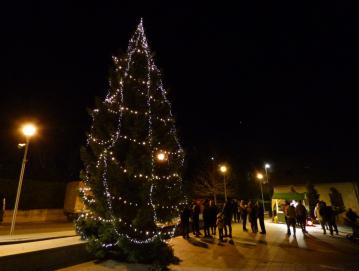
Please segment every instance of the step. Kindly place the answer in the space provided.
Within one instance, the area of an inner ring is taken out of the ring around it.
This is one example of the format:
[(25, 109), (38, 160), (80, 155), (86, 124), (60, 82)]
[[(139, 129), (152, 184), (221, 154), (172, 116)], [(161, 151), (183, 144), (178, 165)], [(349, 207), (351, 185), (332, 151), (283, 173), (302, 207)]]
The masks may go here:
[(61, 238), (69, 237), (73, 237), (77, 235), (75, 231), (73, 230), (70, 230), (66, 231), (51, 232), (43, 233), (23, 234), (11, 235), (13, 236), (7, 235), (0, 235), (0, 246), (4, 245), (29, 242), (47, 240)]
[(86, 242), (80, 239), (78, 235), (74, 237), (69, 237), (47, 240), (14, 244), (2, 245), (0, 247), (0, 271), (41, 271), (59, 269), (68, 266), (77, 264), (91, 260), (94, 258), (85, 250)]

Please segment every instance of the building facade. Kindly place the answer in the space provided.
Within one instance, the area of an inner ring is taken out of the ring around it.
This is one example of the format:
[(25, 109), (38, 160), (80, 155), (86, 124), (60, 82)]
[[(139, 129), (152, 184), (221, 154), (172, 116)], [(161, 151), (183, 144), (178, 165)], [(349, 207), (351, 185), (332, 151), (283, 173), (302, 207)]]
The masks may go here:
[[(359, 199), (358, 184), (350, 182), (346, 182), (340, 183), (336, 182), (334, 183), (322, 183), (314, 184), (315, 189), (319, 195), (319, 200), (326, 202), (327, 205), (338, 206), (342, 206), (344, 210), (348, 210), (350, 208), (354, 211), (358, 213), (359, 211)], [(274, 187), (274, 194), (287, 193), (306, 193), (308, 192), (305, 184), (301, 184), (297, 185), (280, 185)], [(342, 212), (339, 216), (338, 223), (344, 223), (344, 218), (345, 212)], [(278, 199), (273, 199), (272, 206), (275, 206), (276, 202), (278, 202)], [(306, 207), (308, 203), (307, 199), (304, 199)]]

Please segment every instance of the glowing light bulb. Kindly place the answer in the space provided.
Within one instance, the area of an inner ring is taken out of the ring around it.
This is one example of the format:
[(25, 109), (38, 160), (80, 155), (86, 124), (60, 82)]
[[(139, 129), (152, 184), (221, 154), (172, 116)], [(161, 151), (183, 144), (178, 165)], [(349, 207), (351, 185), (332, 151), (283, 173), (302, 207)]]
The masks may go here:
[(220, 165), (220, 170), (222, 173), (226, 173), (227, 171), (227, 167), (223, 165), (221, 167)]
[(167, 160), (168, 158), (166, 154), (166, 153), (161, 151), (161, 152), (158, 153), (156, 157), (159, 162), (162, 162)]
[(26, 124), (22, 127), (22, 131), (25, 136), (29, 137), (33, 136), (36, 132), (37, 129), (36, 128), (34, 125), (29, 123), (30, 124)]
[(258, 172), (257, 177), (259, 180), (263, 179), (263, 174), (259, 173)]

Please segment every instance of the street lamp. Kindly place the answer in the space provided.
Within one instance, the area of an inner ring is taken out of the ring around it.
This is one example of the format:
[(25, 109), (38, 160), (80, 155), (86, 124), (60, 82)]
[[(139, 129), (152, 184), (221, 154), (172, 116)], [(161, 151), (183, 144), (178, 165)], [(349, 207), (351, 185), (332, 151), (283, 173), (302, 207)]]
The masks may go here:
[(17, 213), (18, 207), (21, 191), (24, 174), (25, 170), (25, 166), (27, 161), (27, 154), (30, 141), (30, 138), (36, 134), (37, 129), (33, 124), (29, 123), (22, 126), (22, 132), (26, 139), (24, 155), (23, 157), (21, 169), (17, 191), (16, 198), (11, 225), (10, 234), (11, 235), (13, 234), (15, 226), (15, 222)]
[(263, 208), (263, 213), (265, 210), (264, 201), (263, 190), (262, 186), (263, 174), (259, 173), (257, 173), (257, 179), (259, 180), (261, 189), (262, 200)]
[(227, 170), (228, 170), (226, 166), (224, 165), (220, 165), (219, 169), (222, 174), (223, 174), (224, 190), (225, 201), (227, 201), (227, 197), (226, 182), (226, 178), (225, 180)]

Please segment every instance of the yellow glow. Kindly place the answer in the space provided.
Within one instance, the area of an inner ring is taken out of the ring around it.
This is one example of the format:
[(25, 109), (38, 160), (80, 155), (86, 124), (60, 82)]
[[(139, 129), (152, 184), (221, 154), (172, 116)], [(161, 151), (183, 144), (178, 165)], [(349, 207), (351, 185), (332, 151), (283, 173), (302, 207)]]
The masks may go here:
[(159, 152), (157, 155), (157, 160), (161, 162), (167, 160), (167, 155), (163, 152)]
[(33, 136), (36, 132), (37, 129), (36, 128), (33, 124), (29, 123), (30, 124), (26, 124), (22, 127), (22, 131), (25, 136), (29, 137)]
[(220, 167), (220, 171), (223, 173), (227, 172), (227, 167), (223, 165), (221, 166)]
[(257, 177), (259, 180), (263, 179), (263, 174), (259, 173), (257, 173)]

